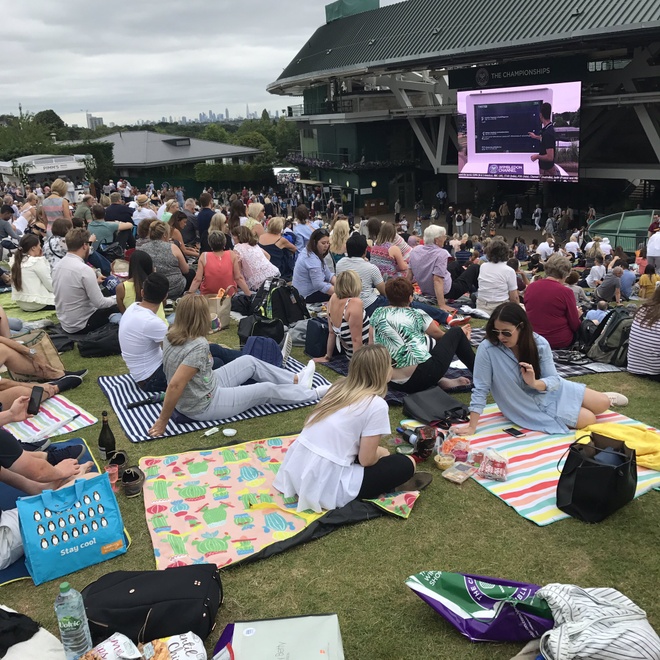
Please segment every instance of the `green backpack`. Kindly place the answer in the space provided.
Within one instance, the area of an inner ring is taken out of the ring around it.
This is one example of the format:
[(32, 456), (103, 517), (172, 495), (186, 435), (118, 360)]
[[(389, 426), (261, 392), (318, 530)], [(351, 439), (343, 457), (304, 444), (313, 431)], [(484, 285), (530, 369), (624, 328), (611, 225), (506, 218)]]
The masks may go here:
[(602, 322), (603, 328), (598, 337), (587, 353), (588, 357), (597, 362), (607, 363), (619, 367), (626, 367), (630, 331), (633, 318), (626, 309), (614, 308)]

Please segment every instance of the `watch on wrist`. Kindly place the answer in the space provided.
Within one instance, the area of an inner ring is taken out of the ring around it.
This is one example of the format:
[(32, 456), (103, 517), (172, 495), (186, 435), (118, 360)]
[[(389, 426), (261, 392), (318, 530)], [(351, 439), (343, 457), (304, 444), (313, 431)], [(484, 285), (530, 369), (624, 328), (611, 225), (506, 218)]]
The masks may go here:
[(30, 356), (34, 356), (38, 353), (37, 352), (34, 348), (30, 348), (29, 350), (29, 354)]

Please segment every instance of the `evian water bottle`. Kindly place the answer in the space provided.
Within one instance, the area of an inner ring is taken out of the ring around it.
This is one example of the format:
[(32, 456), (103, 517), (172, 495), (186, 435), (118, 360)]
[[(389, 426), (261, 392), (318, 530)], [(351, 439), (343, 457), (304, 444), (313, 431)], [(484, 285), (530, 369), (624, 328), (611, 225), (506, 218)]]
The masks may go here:
[(61, 639), (67, 660), (75, 660), (93, 648), (82, 595), (77, 591), (71, 588), (69, 582), (65, 582), (60, 585), (60, 592), (55, 601), (55, 610), (58, 621)]

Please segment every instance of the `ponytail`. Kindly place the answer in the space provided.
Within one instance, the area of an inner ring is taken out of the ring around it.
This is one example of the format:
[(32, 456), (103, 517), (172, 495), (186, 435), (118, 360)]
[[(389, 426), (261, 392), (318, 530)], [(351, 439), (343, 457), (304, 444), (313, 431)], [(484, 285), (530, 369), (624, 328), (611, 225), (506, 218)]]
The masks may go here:
[(22, 285), (21, 269), (23, 259), (27, 256), (30, 249), (40, 244), (39, 238), (33, 234), (26, 234), (20, 239), (18, 247), (14, 255), (14, 259), (11, 270), (12, 282), (14, 287), (17, 291), (21, 291)]

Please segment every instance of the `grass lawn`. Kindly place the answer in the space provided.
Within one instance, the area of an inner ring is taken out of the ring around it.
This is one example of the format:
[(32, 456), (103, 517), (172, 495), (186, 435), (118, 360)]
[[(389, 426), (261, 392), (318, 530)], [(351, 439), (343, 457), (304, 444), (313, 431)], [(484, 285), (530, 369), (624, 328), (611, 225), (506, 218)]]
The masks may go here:
[[(542, 584), (557, 582), (616, 587), (647, 611), (652, 625), (660, 629), (660, 599), (656, 598), (660, 575), (658, 557), (658, 492), (648, 493), (602, 523), (592, 526), (570, 519), (541, 528), (525, 520), (471, 479), (460, 487), (442, 479), (430, 461), (421, 468), (435, 473), (436, 479), (420, 497), (408, 521), (386, 517), (342, 529), (318, 541), (257, 563), (222, 571), (226, 600), (218, 615), (216, 630), (208, 640), (211, 649), (224, 625), (234, 620), (338, 612), (347, 658), (365, 660), (475, 659), (502, 660), (513, 657), (522, 645), (471, 644), (403, 585), (407, 576), (425, 569), (461, 571)], [(70, 399), (98, 417), (106, 407), (120, 448), (127, 450), (132, 464), (143, 455), (160, 455), (220, 444), (217, 435), (204, 439), (200, 432), (136, 445), (128, 442), (97, 383), (98, 376), (125, 373), (121, 358), (82, 359), (76, 350), (62, 355), (67, 369), (90, 369), (82, 387), (68, 393)], [(67, 578), (77, 590), (109, 571), (155, 568), (141, 497), (129, 500), (119, 496), (122, 515), (134, 543), (124, 556), (74, 574)], [(660, 426), (660, 385), (618, 373), (579, 378), (596, 389), (620, 391), (631, 399), (625, 413), (651, 425)], [(53, 606), (59, 580), (35, 588), (29, 580), (3, 586), (0, 602), (34, 618), (57, 635)], [(298, 432), (310, 408), (237, 423), (238, 439), (249, 440)], [(239, 345), (234, 322), (232, 328), (211, 338), (235, 347)], [(101, 424), (82, 430), (94, 451)], [(391, 409), (392, 427), (403, 417), (400, 405)], [(332, 381), (337, 375), (322, 366), (319, 370)], [(303, 349), (294, 349), (293, 356), (304, 361)]]

